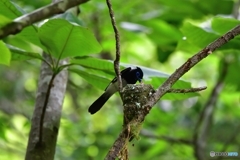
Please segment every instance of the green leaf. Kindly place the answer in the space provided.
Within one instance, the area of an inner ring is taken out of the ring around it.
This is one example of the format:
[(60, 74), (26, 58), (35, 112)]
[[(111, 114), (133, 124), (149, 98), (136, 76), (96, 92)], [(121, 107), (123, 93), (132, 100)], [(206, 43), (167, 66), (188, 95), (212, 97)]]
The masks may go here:
[[(228, 59), (227, 69), (227, 73), (225, 79), (224, 78), (225, 90), (227, 90), (229, 92), (231, 92), (240, 91), (240, 81), (239, 83), (240, 76), (239, 72), (240, 64), (240, 55), (238, 50), (228, 50), (224, 51), (224, 56), (225, 54), (227, 61)], [(221, 70), (226, 67), (224, 62), (223, 61), (225, 60), (221, 60), (221, 62), (219, 66), (219, 73), (224, 72)], [(232, 72), (229, 72), (230, 71)]]
[(164, 21), (158, 20), (151, 20), (149, 21), (144, 21), (143, 24), (150, 28), (151, 28), (151, 32), (149, 33), (149, 37), (157, 44), (162, 44), (160, 45), (166, 44), (173, 43), (182, 38), (182, 36), (178, 29), (174, 27), (175, 26), (169, 24)]
[[(212, 26), (208, 25), (210, 26), (203, 25), (203, 27), (199, 27), (192, 24), (186, 21), (181, 29), (184, 34), (185, 38), (182, 40), (178, 42), (178, 46), (177, 48), (185, 52), (189, 52), (194, 53), (205, 47), (212, 42), (224, 34), (228, 31), (229, 31), (237, 25), (240, 24), (240, 21), (234, 19), (228, 18), (216, 17), (218, 18), (213, 18), (212, 22)], [(239, 50), (239, 45), (240, 39), (238, 36), (226, 44), (222, 46), (218, 50), (234, 49)], [(208, 24), (208, 21), (204, 23)]]
[(38, 27), (34, 25), (30, 25), (32, 26), (29, 26), (25, 28), (18, 34), (14, 37), (14, 38), (16, 37), (26, 41), (29, 43), (33, 44), (41, 48), (41, 49), (46, 51), (46, 50), (43, 45), (42, 45), (38, 36)]
[(10, 63), (11, 57), (11, 53), (7, 47), (6, 46), (4, 42), (0, 41), (0, 49), (1, 53), (0, 51), (1, 56), (0, 57), (1, 57), (0, 60), (0, 64), (2, 64), (9, 65)]
[(0, 14), (0, 27), (2, 27), (11, 22), (12, 20), (8, 18), (3, 15)]
[[(5, 41), (8, 46), (13, 46), (11, 47), (18, 48), (20, 50), (27, 52), (34, 52), (41, 53), (42, 51), (42, 49), (38, 47), (37, 47), (31, 43), (20, 36), (16, 35), (18, 36), (11, 36), (6, 38), (6, 41)], [(31, 57), (27, 57), (21, 54), (18, 54), (16, 57), (16, 54), (11, 54), (13, 55), (12, 60), (25, 60), (33, 58)]]
[(181, 52), (193, 54), (198, 52), (201, 48), (195, 45), (194, 45), (185, 39), (181, 39), (180, 41), (179, 39), (176, 50), (179, 51), (183, 51)]
[(83, 26), (83, 22), (79, 19), (80, 18), (74, 15), (70, 12), (65, 12), (65, 13), (57, 15), (53, 18), (58, 19), (56, 18), (60, 19), (58, 18), (64, 19), (72, 23), (76, 23), (81, 26)]
[[(12, 21), (14, 19), (21, 16), (25, 13), (19, 6), (14, 3), (7, 0), (1, 0), (0, 3), (0, 27), (5, 25)], [(32, 25), (25, 28), (19, 33), (18, 34), (13, 36), (10, 39), (8, 36), (8, 43), (12, 44), (11, 43), (10, 41), (14, 39), (19, 37), (23, 42), (23, 40), (42, 48), (44, 48), (40, 42), (40, 41), (37, 34), (38, 29), (37, 26), (36, 26), (32, 24)], [(18, 47), (20, 47), (19, 45)]]
[(10, 18), (8, 19), (13, 19), (22, 15), (22, 12), (21, 12), (17, 9), (15, 5), (13, 5), (13, 3), (8, 0), (1, 0), (0, 3), (0, 14), (4, 16)]
[(238, 25), (240, 25), (240, 21), (232, 18), (230, 18), (216, 17), (212, 19), (212, 24), (211, 22), (212, 28), (213, 30), (217, 32), (221, 35), (224, 34), (229, 31), (233, 28), (237, 26)]
[(78, 57), (74, 59), (72, 59), (71, 58), (70, 63), (73, 64), (79, 65), (85, 68), (88, 68), (96, 70), (101, 70), (107, 72), (111, 72), (109, 73), (113, 74), (115, 73), (113, 63), (113, 61), (109, 60), (105, 60), (92, 57), (86, 56), (82, 56), (84, 57)]
[(106, 90), (105, 89), (110, 82), (111, 81), (111, 77), (115, 77), (114, 76), (102, 71), (98, 71), (87, 68), (77, 67), (72, 67), (68, 70), (77, 74), (87, 81), (87, 82), (96, 87), (102, 90)]
[(12, 54), (12, 60), (25, 60), (29, 59), (34, 58), (38, 59), (43, 60), (42, 56), (40, 54), (32, 52), (29, 52), (13, 46), (9, 45), (7, 45), (7, 46), (11, 52)]
[[(163, 0), (159, 0), (159, 3), (163, 4), (165, 6), (170, 7), (167, 9), (163, 9), (163, 11), (166, 10), (165, 12), (167, 12), (169, 17), (174, 16), (181, 19), (187, 16), (196, 17), (198, 18), (204, 15), (204, 13), (200, 10), (195, 8), (195, 6), (197, 2), (192, 3), (191, 1), (185, 1), (173, 0), (169, 1)], [(176, 8), (177, 6), (177, 10)], [(167, 18), (169, 19), (171, 18)], [(190, 14), (192, 15), (189, 15)]]
[(185, 22), (181, 30), (182, 31), (184, 36), (186, 39), (185, 41), (187, 41), (192, 45), (196, 46), (200, 48), (204, 48), (206, 46), (210, 43), (212, 42), (219, 37), (215, 34), (211, 32), (207, 32), (207, 31), (203, 29), (188, 22)]
[(157, 45), (157, 53), (158, 61), (162, 63), (167, 62), (168, 62), (169, 57), (173, 54), (173, 50), (174, 51), (176, 47), (176, 43), (171, 43), (173, 44), (163, 45), (165, 46), (161, 45)]
[(45, 23), (39, 28), (39, 37), (42, 44), (49, 49), (50, 52), (54, 57), (62, 59), (67, 57), (82, 56), (90, 54), (97, 53), (101, 51), (101, 47), (99, 43), (97, 41), (92, 33), (86, 28), (73, 24), (72, 24), (65, 20), (61, 19), (53, 19), (49, 20)]
[[(212, 19), (212, 24), (211, 22), (212, 28), (218, 35), (222, 35), (221, 36), (235, 27), (240, 24), (240, 21), (232, 18), (216, 17)], [(219, 50), (231, 50), (235, 49), (237, 52), (239, 49), (240, 37), (238, 36), (235, 37), (235, 38), (226, 44), (222, 46)]]
[(115, 72), (113, 66), (113, 61), (108, 60), (104, 60), (92, 57), (86, 56), (82, 57), (79, 57), (75, 59), (71, 59), (70, 61), (72, 65), (73, 64), (75, 65), (68, 67), (70, 68), (69, 70), (76, 73), (83, 78), (89, 83), (94, 86), (102, 90), (104, 90), (110, 82), (115, 76)]

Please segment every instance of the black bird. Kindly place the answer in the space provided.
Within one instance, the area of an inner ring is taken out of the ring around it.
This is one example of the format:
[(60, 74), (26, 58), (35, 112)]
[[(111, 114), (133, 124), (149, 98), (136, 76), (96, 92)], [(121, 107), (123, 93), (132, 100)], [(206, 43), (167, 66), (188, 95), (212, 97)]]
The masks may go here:
[[(100, 110), (101, 108), (106, 102), (115, 92), (119, 91), (118, 82), (117, 83), (117, 78), (116, 76), (106, 88), (104, 93), (89, 107), (88, 111), (92, 114), (93, 114)], [(128, 84), (135, 84), (138, 80), (140, 83), (143, 77), (143, 73), (142, 70), (138, 67), (134, 68), (129, 67), (121, 71), (122, 85), (124, 87)]]

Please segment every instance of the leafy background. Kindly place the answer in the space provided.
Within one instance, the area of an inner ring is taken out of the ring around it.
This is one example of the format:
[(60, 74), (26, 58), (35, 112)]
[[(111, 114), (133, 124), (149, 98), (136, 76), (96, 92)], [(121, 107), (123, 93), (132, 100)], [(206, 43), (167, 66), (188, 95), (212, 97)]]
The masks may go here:
[[(63, 18), (69, 21), (59, 20), (50, 20), (44, 24), (40, 23), (27, 28), (17, 35), (6, 38), (0, 43), (1, 53), (1, 63), (11, 66), (0, 66), (0, 121), (0, 159), (23, 159), (25, 152), (34, 104), (40, 65), (41, 49), (50, 51), (52, 55), (58, 57), (58, 49), (62, 47), (61, 43), (65, 38), (50, 39), (49, 35), (54, 28), (48, 27), (56, 21), (68, 29), (60, 32), (63, 36), (69, 32), (69, 28), (75, 28), (76, 33), (85, 32), (89, 38), (85, 42), (93, 47), (82, 48), (86, 54), (77, 48), (75, 43), (70, 43), (63, 54), (63, 58), (67, 56), (82, 56), (70, 61), (76, 65), (70, 67), (69, 81), (64, 103), (60, 129), (55, 159), (103, 159), (122, 127), (122, 108), (120, 99), (117, 94), (110, 99), (100, 112), (92, 116), (87, 112), (88, 106), (97, 98), (114, 75), (111, 61), (105, 61), (100, 59), (114, 59), (115, 45), (114, 36), (105, 1), (91, 1), (81, 6), (81, 13), (77, 20), (67, 13), (57, 18)], [(133, 0), (128, 2), (114, 1), (113, 6), (117, 23), (121, 34), (122, 67), (130, 65), (144, 65), (145, 83), (149, 83), (156, 87), (171, 73), (191, 56), (211, 42), (239, 23), (239, 21), (231, 17), (235, 5), (233, 1), (217, 0), (200, 0), (196, 1), (180, 0), (159, 0), (147, 1)], [(218, 98), (212, 120), (212, 125), (208, 132), (207, 143), (204, 154), (208, 157), (210, 151), (220, 151), (227, 145), (227, 151), (240, 151), (239, 147), (240, 139), (239, 135), (240, 99), (240, 76), (239, 71), (240, 65), (239, 38), (237, 37), (208, 57), (186, 74), (175, 87), (180, 88), (198, 87), (206, 85), (208, 89), (200, 93), (198, 97), (194, 95), (166, 95), (163, 100), (158, 102), (144, 122), (143, 129), (144, 133), (148, 133), (159, 136), (167, 136), (179, 140), (173, 143), (163, 137), (156, 137), (141, 135), (141, 139), (132, 143), (135, 145), (130, 145), (130, 159), (144, 160), (149, 159), (195, 159), (193, 145), (181, 143), (180, 139), (191, 140), (199, 116), (208, 99), (212, 99), (211, 94), (226, 61), (229, 63), (223, 89)], [(32, 1), (28, 0), (12, 1), (23, 10), (17, 10), (13, 13), (6, 9), (3, 4), (8, 4), (6, 0), (0, 0), (0, 27), (23, 13), (32, 11), (49, 3), (49, 1)], [(18, 48), (6, 49), (5, 43)], [(69, 22), (73, 22), (81, 25), (81, 29), (73, 25)], [(41, 44), (55, 44), (54, 47), (50, 46), (45, 47)], [(94, 42), (94, 34), (101, 46)], [(231, 137), (235, 137), (232, 141), (228, 142)], [(78, 37), (73, 36), (73, 41)], [(79, 36), (83, 34), (73, 34)]]

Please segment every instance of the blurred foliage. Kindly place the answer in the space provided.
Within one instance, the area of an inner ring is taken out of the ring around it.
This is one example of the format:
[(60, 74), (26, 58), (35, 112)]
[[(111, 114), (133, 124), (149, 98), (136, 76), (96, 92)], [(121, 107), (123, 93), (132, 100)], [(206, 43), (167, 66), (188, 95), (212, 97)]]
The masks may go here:
[[(193, 1), (185, 0), (159, 0), (147, 1), (134, 0), (126, 2), (113, 1), (115, 16), (121, 35), (121, 62), (129, 64), (145, 66), (162, 72), (170, 74), (174, 71), (192, 55), (223, 34), (240, 22), (231, 17), (234, 6), (233, 1), (217, 0), (197, 0)], [(208, 156), (210, 151), (221, 151), (224, 146), (234, 134), (239, 132), (240, 102), (240, 93), (239, 71), (240, 65), (239, 38), (237, 37), (204, 60), (187, 73), (182, 79), (192, 83), (194, 87), (207, 86), (208, 90), (200, 92), (201, 96), (183, 100), (167, 101), (163, 100), (157, 103), (145, 120), (143, 128), (155, 135), (191, 140), (197, 120), (211, 93), (226, 62), (228, 63), (227, 75), (224, 81), (224, 86), (215, 105), (215, 111), (213, 117), (212, 127), (207, 138), (206, 155)], [(101, 82), (98, 88), (102, 89), (113, 78), (113, 73), (92, 71), (82, 61), (77, 70), (89, 78), (80, 77), (74, 73), (69, 73), (69, 83), (64, 103), (55, 160), (90, 159), (103, 159), (122, 128), (122, 102), (117, 94), (108, 101), (100, 112), (92, 116), (87, 111), (90, 104), (103, 92), (96, 87), (96, 82)], [(0, 123), (0, 159), (6, 159), (16, 160), (24, 158), (34, 103), (40, 65), (39, 61), (24, 57), (22, 61), (11, 61), (10, 67), (0, 66)], [(79, 23), (93, 31), (102, 48), (101, 54), (91, 55), (100, 58), (113, 58), (115, 54), (115, 46), (114, 35), (110, 21), (107, 7), (104, 0), (92, 0), (80, 7)], [(165, 140), (142, 136), (139, 141), (134, 141), (129, 147), (131, 160), (161, 159), (194, 159), (194, 150), (193, 146), (180, 143), (169, 142)], [(17, 35), (6, 38), (4, 42), (28, 51), (27, 53), (41, 53), (39, 47), (41, 43), (36, 40), (36, 26), (30, 26), (23, 32)], [(49, 3), (49, 1), (38, 1), (24, 0), (20, 1), (12, 1), (26, 12), (32, 11)], [(239, 151), (240, 136), (236, 136), (227, 146), (227, 151)], [(95, 76), (85, 74), (89, 72), (103, 75), (106, 80), (93, 79), (94, 87), (85, 80)], [(103, 67), (102, 70), (112, 71), (111, 66), (101, 62), (89, 61), (99, 67)], [(4, 15), (0, 4), (0, 25), (9, 22), (8, 15)], [(153, 73), (147, 70), (145, 82), (156, 84), (153, 77), (150, 81), (147, 77)], [(24, 12), (16, 12), (10, 19), (15, 18)], [(185, 95), (170, 95), (175, 98)], [(12, 55), (12, 60), (20, 59)], [(185, 85), (175, 85), (181, 89)], [(80, 63), (77, 58), (73, 63)], [(28, 41), (34, 43), (29, 46)], [(161, 77), (167, 77), (163, 73)]]

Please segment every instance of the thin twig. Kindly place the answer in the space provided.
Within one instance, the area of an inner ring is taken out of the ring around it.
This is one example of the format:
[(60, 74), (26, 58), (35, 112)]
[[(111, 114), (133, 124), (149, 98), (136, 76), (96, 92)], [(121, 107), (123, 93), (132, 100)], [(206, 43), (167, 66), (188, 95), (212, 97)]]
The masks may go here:
[(110, 18), (111, 18), (111, 22), (114, 30), (116, 43), (116, 57), (114, 61), (114, 67), (117, 78), (119, 83), (118, 82), (119, 86), (119, 91), (123, 90), (122, 89), (122, 81), (120, 73), (120, 69), (119, 65), (121, 52), (120, 54), (120, 37), (119, 32), (116, 25), (114, 14), (112, 7), (111, 2), (110, 0), (106, 0), (108, 6)]
[(186, 93), (197, 92), (207, 89), (207, 87), (205, 86), (203, 87), (196, 88), (182, 89), (170, 89), (166, 92), (169, 93)]

